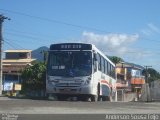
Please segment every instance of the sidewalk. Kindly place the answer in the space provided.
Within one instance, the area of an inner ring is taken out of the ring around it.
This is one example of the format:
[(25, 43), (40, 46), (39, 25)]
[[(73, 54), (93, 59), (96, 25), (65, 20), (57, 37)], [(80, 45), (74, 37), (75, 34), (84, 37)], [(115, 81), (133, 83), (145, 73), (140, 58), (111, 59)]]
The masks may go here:
[(0, 100), (12, 100), (12, 99), (4, 96), (0, 96)]

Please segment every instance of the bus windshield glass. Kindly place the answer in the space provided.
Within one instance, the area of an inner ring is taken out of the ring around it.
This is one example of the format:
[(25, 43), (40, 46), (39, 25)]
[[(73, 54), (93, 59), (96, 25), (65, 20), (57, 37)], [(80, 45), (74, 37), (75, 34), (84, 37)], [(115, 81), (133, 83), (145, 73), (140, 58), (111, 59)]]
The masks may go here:
[(50, 52), (49, 53), (48, 66), (48, 72), (47, 70), (48, 75), (55, 76), (61, 76), (72, 77), (83, 76), (87, 76), (91, 74), (92, 70), (92, 56), (91, 51), (52, 51)]

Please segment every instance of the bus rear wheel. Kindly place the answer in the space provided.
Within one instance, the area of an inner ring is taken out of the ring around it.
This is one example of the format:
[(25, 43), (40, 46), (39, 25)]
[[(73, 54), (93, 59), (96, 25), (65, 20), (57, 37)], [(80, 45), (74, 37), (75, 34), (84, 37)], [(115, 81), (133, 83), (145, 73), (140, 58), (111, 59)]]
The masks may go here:
[(108, 96), (102, 96), (102, 101), (110, 101), (110, 97)]

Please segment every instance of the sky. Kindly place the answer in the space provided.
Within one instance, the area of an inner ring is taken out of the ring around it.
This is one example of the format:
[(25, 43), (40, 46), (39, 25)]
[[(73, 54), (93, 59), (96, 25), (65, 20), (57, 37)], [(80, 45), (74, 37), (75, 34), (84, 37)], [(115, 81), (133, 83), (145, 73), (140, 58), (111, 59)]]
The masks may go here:
[(8, 49), (29, 49), (33, 50), (38, 48), (42, 46), (46, 46), (48, 47), (52, 44), (56, 43), (73, 42), (79, 42), (90, 43), (94, 44), (102, 51), (107, 55), (113, 56), (117, 56), (123, 58), (127, 62), (138, 64), (142, 66), (151, 66), (155, 69), (160, 72), (160, 13), (159, 15), (160, 7), (160, 0), (0, 0), (0, 13), (11, 19), (12, 20), (5, 20), (3, 23), (3, 41), (4, 39), (3, 49), (4, 51)]

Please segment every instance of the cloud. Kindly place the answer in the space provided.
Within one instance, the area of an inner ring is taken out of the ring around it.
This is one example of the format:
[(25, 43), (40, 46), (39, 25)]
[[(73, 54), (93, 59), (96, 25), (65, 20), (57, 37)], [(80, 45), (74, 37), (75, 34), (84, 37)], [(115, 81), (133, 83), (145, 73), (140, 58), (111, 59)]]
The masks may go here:
[(148, 36), (152, 34), (152, 31), (148, 29), (144, 29), (140, 31), (143, 33), (143, 34)]
[(130, 45), (138, 40), (139, 36), (138, 34), (131, 35), (125, 34), (98, 34), (91, 32), (83, 32), (81, 42), (94, 44), (95, 45), (104, 52), (114, 52), (115, 54), (120, 56), (126, 52), (130, 49), (129, 46)]
[(149, 36), (155, 33), (160, 33), (160, 29), (155, 25), (153, 23), (149, 23), (148, 25), (147, 23), (147, 27), (141, 30), (141, 34), (142, 33), (145, 35)]
[(151, 23), (149, 24), (148, 25), (148, 26), (151, 30), (155, 32), (160, 33), (160, 29), (153, 24)]

